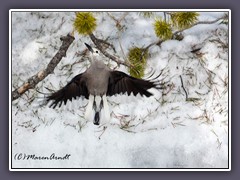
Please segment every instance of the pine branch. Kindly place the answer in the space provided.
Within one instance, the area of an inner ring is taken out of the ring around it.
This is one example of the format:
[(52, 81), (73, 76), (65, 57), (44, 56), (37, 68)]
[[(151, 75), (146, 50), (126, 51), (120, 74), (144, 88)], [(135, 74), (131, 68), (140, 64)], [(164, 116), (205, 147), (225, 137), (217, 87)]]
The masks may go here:
[(161, 40), (161, 39), (157, 41), (150, 44), (143, 49), (148, 50), (151, 46), (155, 45), (160, 46), (163, 41), (164, 43), (164, 40)]
[(31, 89), (35, 88), (35, 86), (50, 74), (53, 73), (54, 70), (63, 57), (66, 57), (66, 53), (70, 45), (71, 45), (75, 38), (71, 35), (69, 34), (66, 36), (64, 36), (59, 39), (62, 41), (62, 44), (59, 50), (49, 63), (46, 69), (40, 71), (36, 74), (28, 79), (23, 85), (15, 89), (12, 93), (12, 101), (16, 100), (17, 99), (28, 90)]
[(180, 33), (186, 30), (187, 29), (188, 29), (200, 24), (213, 24), (219, 21), (219, 20), (223, 20), (229, 17), (226, 16), (228, 15), (225, 15), (212, 21), (200, 21), (195, 23), (190, 27), (179, 30), (173, 33), (173, 36), (178, 34), (179, 33)]
[[(195, 23), (190, 27), (183, 29), (177, 31), (173, 33), (172, 37), (176, 36), (177, 34), (182, 32), (188, 29), (193, 27), (194, 26), (201, 24), (213, 24), (219, 21), (219, 20), (223, 20), (229, 17), (226, 15), (225, 15), (221, 17), (216, 19), (217, 20), (209, 21), (200, 21)], [(165, 42), (166, 40), (159, 39), (159, 40), (150, 44), (143, 49), (147, 50), (151, 47), (155, 45), (160, 46), (162, 42), (163, 44), (164, 40)], [(166, 14), (170, 15), (170, 13), (166, 12)]]
[(121, 60), (118, 58), (110, 54), (106, 51), (104, 49), (102, 45), (100, 44), (102, 43), (100, 39), (99, 41), (98, 37), (97, 39), (94, 34), (89, 34), (89, 35), (91, 39), (95, 45), (101, 52), (102, 53), (107, 57), (112, 60), (114, 61), (119, 65), (123, 65), (129, 67), (129, 68), (133, 66), (129, 63), (128, 62), (124, 62), (123, 60)]

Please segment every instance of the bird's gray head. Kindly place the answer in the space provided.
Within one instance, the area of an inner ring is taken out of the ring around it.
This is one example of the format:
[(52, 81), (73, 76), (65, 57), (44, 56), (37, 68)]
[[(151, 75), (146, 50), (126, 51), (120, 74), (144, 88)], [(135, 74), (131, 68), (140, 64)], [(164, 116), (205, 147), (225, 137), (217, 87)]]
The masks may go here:
[(100, 51), (97, 49), (90, 46), (89, 44), (85, 43), (85, 44), (90, 52), (90, 53), (92, 57), (96, 57), (100, 56)]

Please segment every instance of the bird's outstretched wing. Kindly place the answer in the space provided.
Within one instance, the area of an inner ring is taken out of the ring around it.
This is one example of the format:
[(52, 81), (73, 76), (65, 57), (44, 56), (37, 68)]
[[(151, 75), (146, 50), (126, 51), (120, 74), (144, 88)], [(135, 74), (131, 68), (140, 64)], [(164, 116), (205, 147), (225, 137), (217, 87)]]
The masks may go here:
[(72, 98), (76, 99), (76, 97), (84, 96), (84, 97), (88, 99), (89, 95), (89, 93), (86, 86), (85, 80), (83, 73), (74, 77), (66, 86), (59, 90), (46, 97), (47, 102), (52, 100), (53, 101), (50, 105), (49, 107), (53, 107), (54, 109), (59, 103), (59, 107), (61, 106), (63, 102), (66, 104), (68, 100), (72, 101)]
[(119, 71), (111, 71), (110, 78), (109, 78), (107, 95), (110, 96), (117, 94), (123, 94), (127, 92), (128, 96), (129, 95), (132, 93), (134, 94), (132, 95), (137, 95), (139, 93), (140, 95), (144, 95), (148, 97), (152, 95), (153, 94), (149, 92), (148, 89), (153, 88), (160, 89), (159, 84), (155, 81), (139, 79), (135, 78), (124, 73)]

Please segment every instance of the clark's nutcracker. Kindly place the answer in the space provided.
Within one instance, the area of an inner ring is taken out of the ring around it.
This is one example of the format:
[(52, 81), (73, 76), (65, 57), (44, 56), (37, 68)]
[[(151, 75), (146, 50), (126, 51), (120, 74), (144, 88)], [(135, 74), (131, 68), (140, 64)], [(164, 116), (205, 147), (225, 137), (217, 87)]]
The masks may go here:
[(107, 66), (103, 62), (100, 57), (100, 51), (96, 49), (85, 43), (85, 44), (90, 52), (90, 60), (91, 64), (89, 68), (84, 72), (74, 77), (66, 86), (59, 90), (46, 97), (47, 102), (52, 101), (51, 105), (49, 106), (55, 108), (58, 104), (59, 108), (62, 104), (62, 103), (66, 104), (68, 100), (76, 99), (76, 97), (82, 96), (89, 100), (86, 110), (85, 114), (85, 118), (89, 120), (91, 117), (91, 115), (94, 115), (93, 122), (95, 125), (99, 125), (100, 121), (100, 113), (103, 108), (106, 120), (110, 120), (110, 114), (107, 100), (106, 96), (112, 96), (116, 94), (122, 94), (127, 93), (127, 95), (133, 94), (135, 97), (138, 93), (139, 95), (149, 97), (153, 94), (147, 90), (153, 88), (160, 89), (160, 83), (155, 80), (145, 80), (132, 77), (123, 72), (119, 71), (112, 70)]

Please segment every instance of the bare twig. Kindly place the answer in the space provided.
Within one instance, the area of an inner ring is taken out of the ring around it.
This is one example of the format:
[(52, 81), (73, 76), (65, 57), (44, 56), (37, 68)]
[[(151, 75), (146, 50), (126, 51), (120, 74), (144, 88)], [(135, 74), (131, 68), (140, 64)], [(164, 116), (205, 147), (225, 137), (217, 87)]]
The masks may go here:
[(180, 74), (181, 86), (183, 89), (185, 93), (186, 97), (186, 102), (188, 99), (188, 95), (186, 90), (183, 84), (182, 76)]
[(107, 128), (107, 126), (103, 126), (103, 128), (102, 132), (99, 136), (98, 139), (100, 140), (102, 135), (103, 135)]
[(116, 25), (115, 25), (120, 32), (123, 28), (122, 24), (121, 26), (121, 21), (125, 19), (125, 18), (129, 13), (130, 12), (126, 12), (118, 19), (116, 19), (113, 15), (108, 12), (107, 13), (111, 19), (113, 19), (115, 21)]
[(49, 63), (46, 69), (40, 71), (36, 74), (28, 79), (23, 85), (15, 89), (12, 93), (12, 101), (16, 100), (17, 99), (23, 94), (30, 89), (36, 88), (35, 87), (35, 86), (50, 74), (53, 73), (54, 70), (57, 65), (61, 60), (64, 57), (66, 57), (66, 53), (70, 45), (71, 45), (75, 38), (69, 34), (66, 36), (64, 36), (59, 39), (62, 41), (62, 45), (61, 46), (56, 54)]
[(164, 21), (167, 22), (167, 17), (166, 14), (167, 16), (166, 12), (163, 12), (164, 16)]

